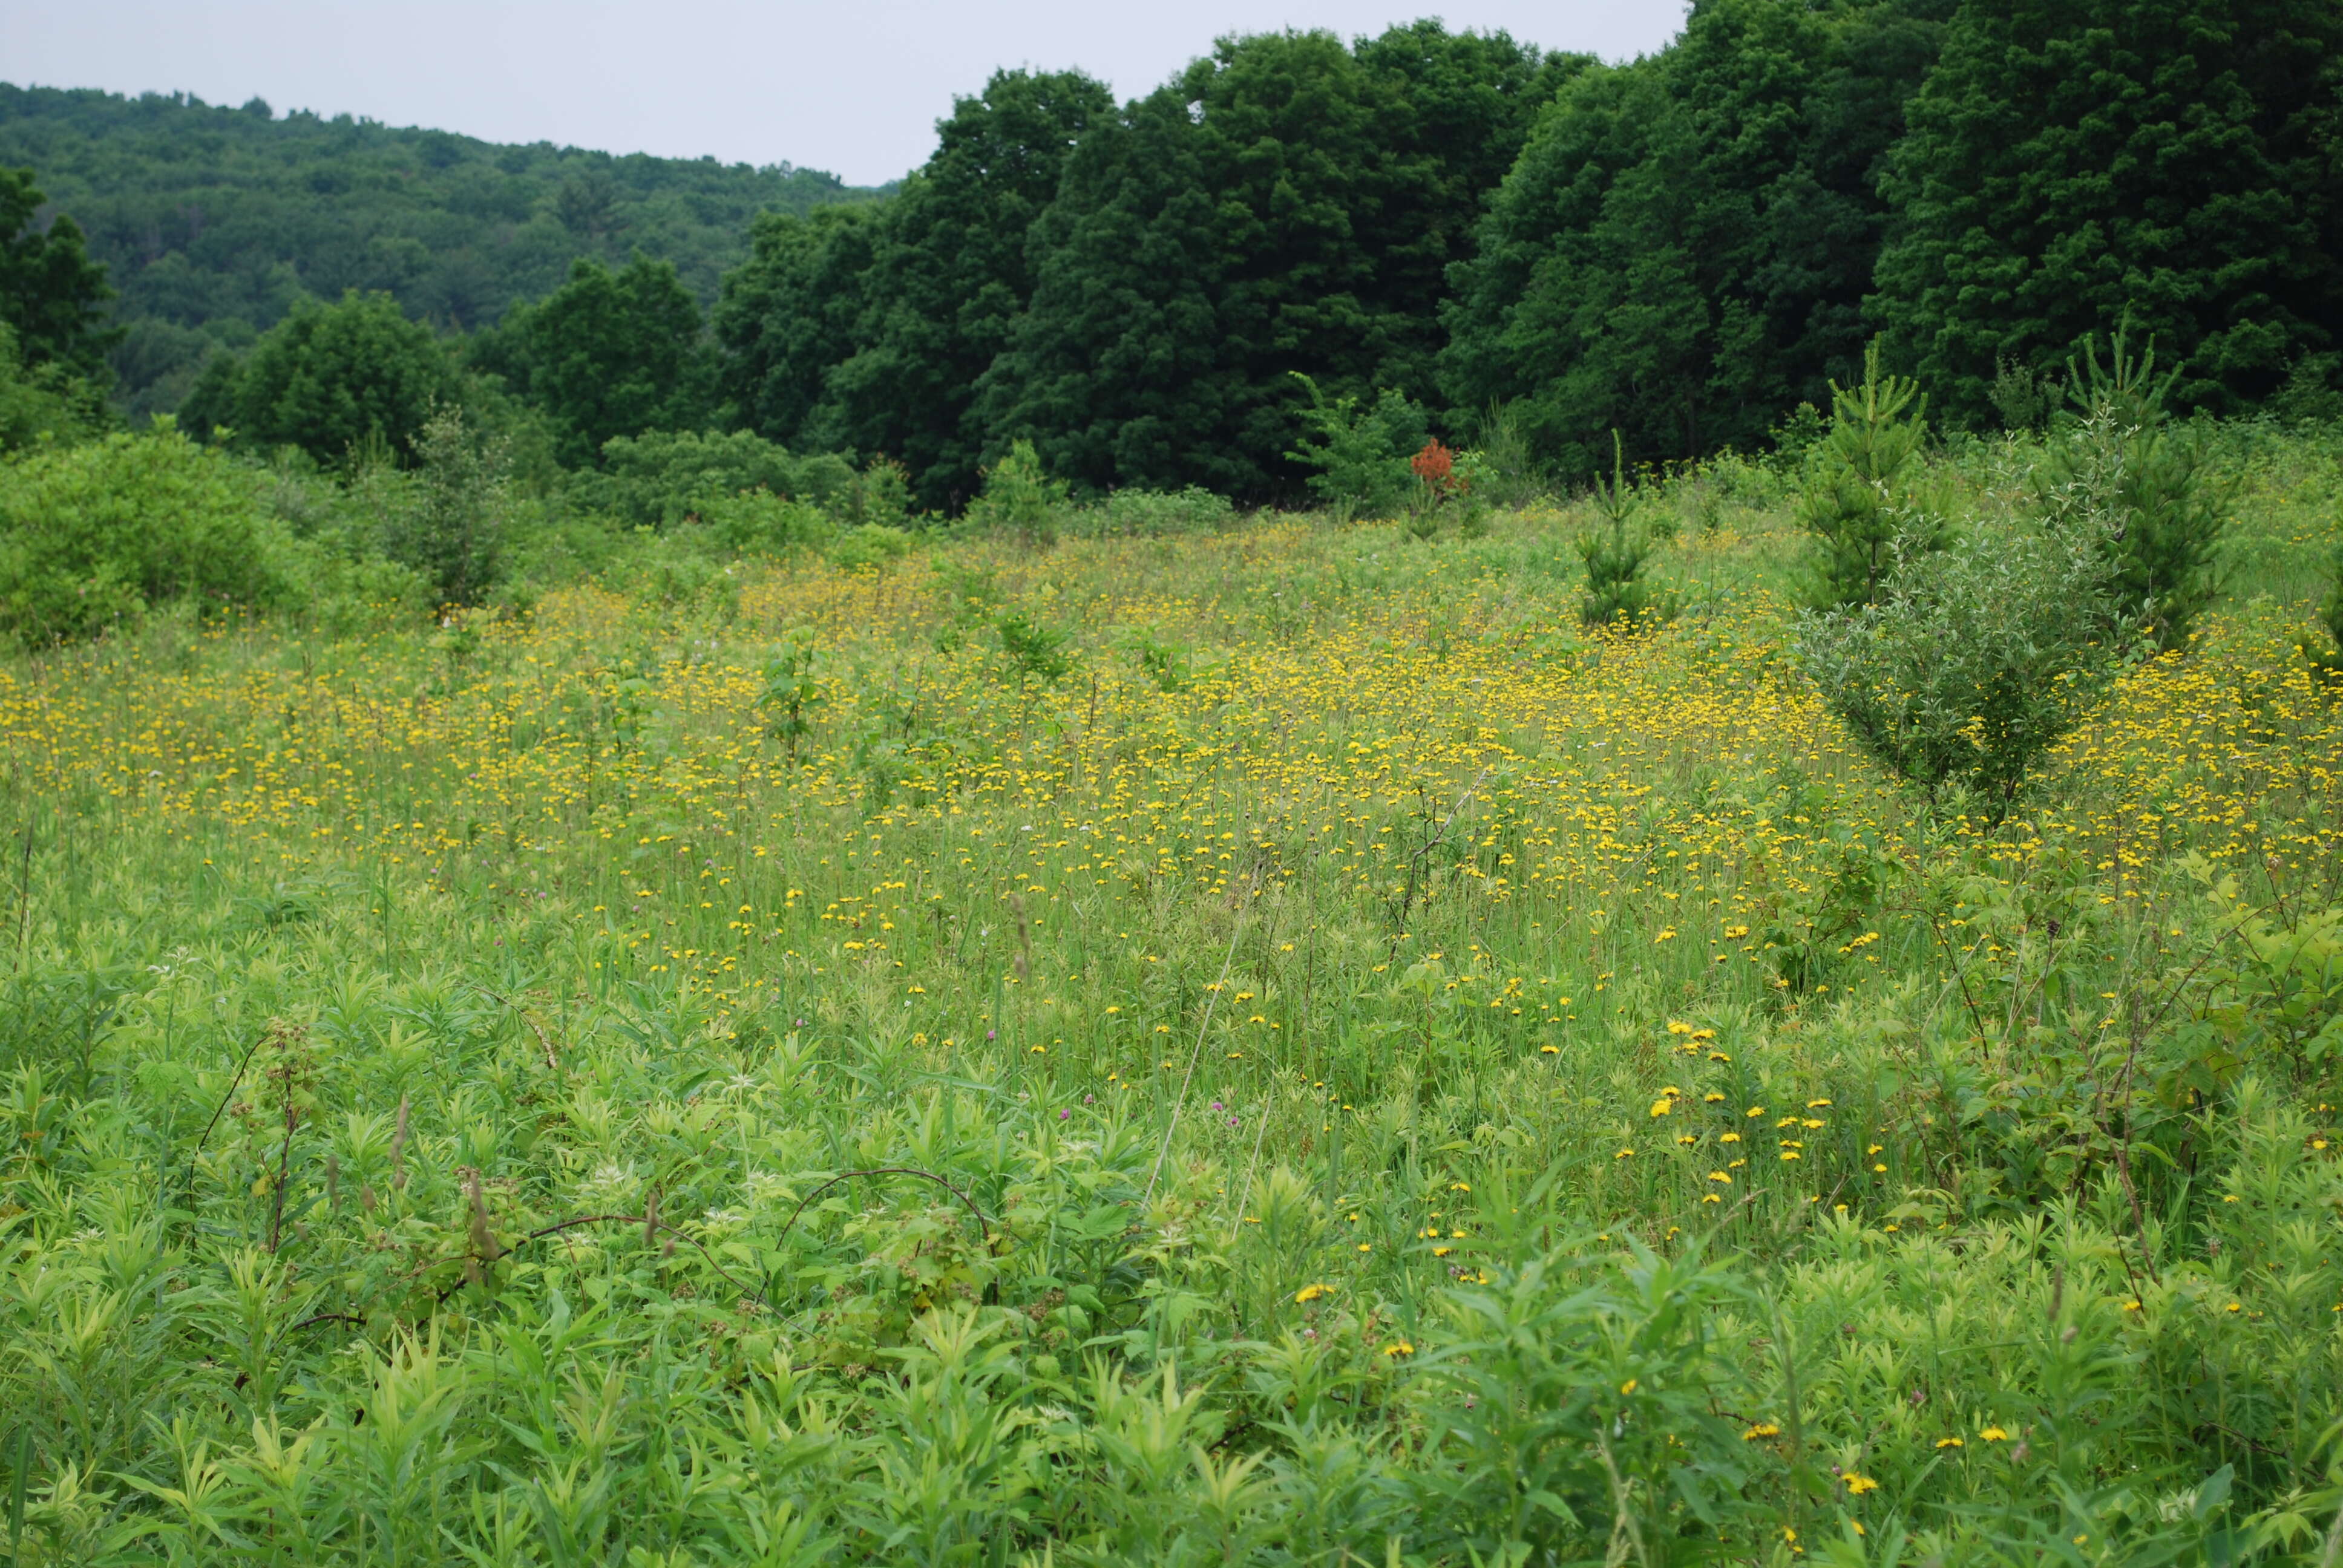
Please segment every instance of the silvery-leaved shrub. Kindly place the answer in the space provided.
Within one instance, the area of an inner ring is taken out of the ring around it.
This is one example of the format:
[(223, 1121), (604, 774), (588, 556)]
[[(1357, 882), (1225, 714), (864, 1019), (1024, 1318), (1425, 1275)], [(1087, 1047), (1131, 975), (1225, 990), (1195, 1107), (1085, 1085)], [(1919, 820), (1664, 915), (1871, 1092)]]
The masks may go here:
[(2119, 329), (2105, 366), (2088, 340), (2079, 367), (2070, 362), (2067, 397), (2074, 412), (2059, 425), (2035, 480), (2034, 510), (2053, 528), (2081, 528), (2098, 539), (2108, 566), (2106, 590), (2126, 628), (2143, 634), (2162, 648), (2180, 647), (2219, 588), (2218, 548), (2235, 495), (2235, 484), (2217, 477), (2200, 432), (2175, 427), (2164, 403), (2178, 370), (2157, 377), (2153, 345), (2135, 357)]
[(1996, 824), (2011, 811), (2029, 772), (2101, 698), (2112, 671), (2108, 561), (2088, 530), (1982, 524), (1945, 550), (1898, 545), (1875, 604), (1802, 614), (1795, 638), (1801, 662), (1856, 741), (1885, 769), (1921, 788), (1932, 806), (1973, 809)]

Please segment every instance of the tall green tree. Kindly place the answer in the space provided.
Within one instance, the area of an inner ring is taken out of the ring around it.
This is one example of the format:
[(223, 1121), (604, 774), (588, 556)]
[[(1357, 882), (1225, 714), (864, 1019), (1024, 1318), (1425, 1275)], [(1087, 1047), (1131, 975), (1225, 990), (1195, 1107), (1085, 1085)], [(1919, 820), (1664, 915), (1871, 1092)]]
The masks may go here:
[(55, 364), (29, 369), (22, 362), (12, 328), (0, 322), (0, 456), (51, 442), (69, 444), (105, 428), (107, 423), (103, 394), (84, 378), (60, 373)]
[(1443, 386), (1453, 400), (1467, 407), (1506, 399), (1533, 448), (1566, 473), (1592, 471), (1604, 431), (1618, 428), (1639, 457), (1682, 449), (1679, 388), (1703, 380), (1699, 337), (1708, 315), (1680, 247), (1640, 244), (1654, 186), (1665, 195), (1664, 176), (1623, 189), (1655, 156), (1654, 138), (1671, 114), (1657, 60), (1646, 58), (1621, 67), (1597, 66), (1565, 86), (1544, 116), (1498, 192), (1479, 235), (1477, 255), (1455, 267)]
[(2337, 347), (2343, 314), (2343, 10), (2328, 0), (1966, 0), (1948, 33), (1938, 68), (1908, 109), (1912, 131), (1895, 155), (1890, 189), (1904, 206), (1903, 234), (1880, 259), (1875, 312), (1949, 415), (1985, 422), (1997, 359), (2006, 356), (2036, 371), (2054, 369), (2087, 334), (2109, 328), (2125, 315), (2183, 375), (2171, 391), (2176, 407), (2232, 411), (2278, 387), (2299, 357)]
[(698, 304), (682, 286), (672, 264), (639, 256), (615, 273), (596, 260), (578, 260), (568, 282), (504, 327), (517, 391), (546, 412), (555, 426), (557, 459), (572, 467), (596, 465), (608, 440), (649, 430), (694, 428), (709, 416), (714, 368)]
[(1829, 381), (1860, 373), (1863, 303), (1891, 212), (1875, 184), (1902, 126), (1901, 109), (1933, 62), (1950, 0), (1713, 0), (1695, 8), (1680, 40), (1655, 56), (1586, 73), (1556, 96), (1492, 201), (1472, 259), (1455, 267), (1443, 387), (1466, 407), (1508, 399), (1530, 437), (1565, 472), (1586, 472), (1608, 458), (1610, 430), (1620, 429), (1631, 457), (1653, 460), (1759, 443), (1784, 409), (1801, 400), (1827, 403)]
[(939, 124), (939, 149), (904, 186), (880, 220), (850, 355), (825, 374), (822, 399), (801, 444), (886, 453), (904, 462), (917, 477), (920, 499), (929, 507), (951, 507), (976, 491), (985, 434), (970, 414), (976, 382), (1007, 343), (1034, 286), (1027, 231), (1057, 192), (1067, 150), (1115, 106), (1106, 86), (1079, 73), (997, 72), (980, 95), (958, 99), (951, 116)]
[(990, 444), (1030, 437), (1053, 472), (1095, 486), (1202, 482), (1255, 495), (1297, 485), (1300, 475), (1286, 457), (1301, 431), (1298, 370), (1337, 396), (1427, 392), (1445, 263), (1471, 228), (1483, 183), (1510, 161), (1540, 100), (1580, 62), (1548, 59), (1503, 37), (1453, 36), (1427, 23), (1348, 48), (1330, 33), (1288, 33), (1225, 39), (1174, 82), (1098, 125), (1071, 154), (1058, 197), (1033, 231), (1040, 264), (1031, 307), (986, 377), (980, 405)]
[(106, 375), (105, 355), (123, 335), (106, 324), (107, 303), (115, 297), (104, 266), (89, 258), (84, 234), (70, 216), (59, 214), (45, 227), (36, 220), (47, 198), (35, 185), (33, 169), (0, 168), (0, 319), (13, 331), (17, 353), (27, 367), (59, 366), (71, 374), (102, 381)]
[[(257, 342), (248, 357), (200, 387), (207, 401), (233, 413), (227, 423), (243, 443), (262, 447), (296, 446), (326, 466), (346, 462), (357, 450), (377, 447), (403, 461), (436, 408), (459, 399), (460, 381), (431, 328), (407, 319), (389, 295), (350, 292), (336, 304), (305, 301)], [(192, 427), (205, 410), (191, 407), (186, 414)]]
[(1438, 353), (1447, 340), (1440, 307), (1450, 292), (1449, 269), (1473, 252), (1475, 232), (1491, 196), (1519, 156), (1537, 117), (1564, 85), (1594, 62), (1587, 55), (1539, 53), (1502, 34), (1448, 34), (1438, 21), (1422, 20), (1355, 43), (1359, 63), (1393, 95), (1383, 136), (1392, 158), (1388, 183), (1375, 204), (1354, 222), (1375, 259), (1361, 295), (1370, 313), (1384, 326), (1372, 380), (1423, 402), (1436, 400)]
[(867, 304), (866, 280), (880, 233), (870, 208), (830, 207), (804, 217), (773, 212), (759, 216), (753, 228), (749, 259), (726, 276), (710, 321), (723, 356), (718, 379), (724, 423), (785, 445), (799, 445), (822, 398), (830, 369), (853, 355)]
[(1061, 196), (1037, 226), (1033, 246), (1042, 257), (1033, 306), (980, 386), (981, 413), (989, 430), (1033, 437), (1050, 470), (1099, 486), (1200, 483), (1225, 491), (1260, 483), (1262, 470), (1233, 449), (1232, 437), (1242, 387), (1215, 296), (1233, 263), (1197, 153), (1187, 107), (1177, 88), (1138, 100), (1083, 139), (1070, 156)]

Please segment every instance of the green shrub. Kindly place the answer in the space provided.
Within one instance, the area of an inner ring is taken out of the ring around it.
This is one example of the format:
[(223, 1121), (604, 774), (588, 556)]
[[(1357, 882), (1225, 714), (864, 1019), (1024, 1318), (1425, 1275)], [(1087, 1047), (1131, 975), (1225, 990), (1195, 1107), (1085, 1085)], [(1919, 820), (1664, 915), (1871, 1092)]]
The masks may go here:
[(1048, 477), (1031, 441), (1019, 438), (1001, 459), (984, 471), (980, 495), (968, 507), (966, 521), (975, 528), (1010, 531), (1030, 546), (1044, 548), (1054, 543), (1056, 524), (1069, 505), (1067, 485)]
[(2331, 684), (2343, 684), (2343, 551), (2337, 552), (2328, 591), (2316, 609), (2316, 618), (2324, 636), (2323, 644), (2314, 638), (2305, 638), (2297, 644), (2299, 651), (2322, 680)]
[(598, 569), (605, 579), (639, 592), (669, 609), (697, 614), (712, 611), (719, 620), (729, 621), (737, 613), (740, 575), (729, 552), (720, 548), (708, 529), (695, 525), (664, 533), (641, 528), (631, 533)]
[(434, 586), (415, 569), (386, 558), (381, 548), (388, 498), (408, 477), (393, 470), (369, 471), (347, 485), (318, 467), (297, 448), (287, 447), (255, 480), (260, 538), (270, 560), (270, 578), (285, 588), (270, 602), (271, 612), (337, 638), (416, 624), (442, 601)]
[(1348, 395), (1330, 399), (1311, 377), (1293, 371), (1311, 399), (1298, 413), (1306, 433), (1286, 457), (1316, 470), (1305, 482), (1339, 518), (1389, 518), (1402, 514), (1415, 492), (1416, 479), (1409, 463), (1430, 437), (1425, 410), (1398, 392), (1385, 389), (1373, 405), (1363, 408), (1358, 397)]
[(261, 519), (251, 475), (238, 470), (224, 454), (198, 447), (166, 426), (154, 435), (116, 434), (81, 447), (38, 450), (0, 467), (0, 634), (28, 647), (75, 639), (169, 601), (190, 600), (206, 609), (265, 604), (280, 594), (279, 561)]
[(1785, 475), (1778, 465), (1765, 457), (1752, 457), (1726, 449), (1698, 462), (1682, 466), (1655, 486), (1655, 499), (1664, 504), (1673, 518), (1703, 536), (1749, 521), (1750, 515), (1780, 509), (1798, 489), (1799, 475)]
[(1796, 638), (1802, 662), (1858, 743), (1885, 768), (1923, 789), (1931, 804), (1973, 804), (1994, 824), (2006, 818), (2030, 769), (2099, 699), (2110, 670), (2106, 561), (2094, 538), (2011, 526), (1982, 528), (1947, 549), (1896, 548), (1875, 603), (1802, 616)]
[(2081, 365), (2070, 362), (2067, 397), (2075, 411), (2064, 424), (2036, 478), (2036, 505), (2046, 519), (2086, 523), (2103, 536), (2110, 569), (2107, 592), (2127, 626), (2137, 627), (2161, 648), (2179, 648), (2218, 589), (2217, 552), (2236, 487), (2215, 477), (2201, 433), (2180, 435), (2172, 427), (2164, 400), (2180, 368), (2157, 377), (2153, 345), (2134, 358), (2120, 328), (2112, 340), (2109, 364), (2101, 366), (2095, 343), (2087, 340)]
[(727, 552), (777, 554), (795, 547), (818, 546), (829, 542), (839, 531), (829, 517), (812, 504), (756, 487), (731, 493), (704, 495), (697, 504), (697, 517), (709, 537)]
[(1235, 518), (1235, 508), (1226, 498), (1202, 487), (1191, 485), (1174, 492), (1137, 488), (1114, 491), (1101, 503), (1081, 508), (1067, 520), (1071, 531), (1113, 536), (1145, 537), (1213, 531), (1229, 526)]
[(904, 529), (874, 523), (842, 530), (830, 548), (829, 558), (833, 566), (847, 572), (881, 572), (910, 550), (914, 542), (911, 535)]
[(2044, 372), (2038, 373), (2013, 357), (1998, 356), (1990, 397), (2005, 430), (2016, 435), (2041, 430), (2059, 400), (2062, 388), (2054, 374)]
[(941, 619), (936, 637), (937, 648), (947, 651), (960, 648), (992, 623), (1005, 597), (992, 569), (954, 560), (938, 553), (929, 562), (934, 574), (933, 587)]
[(911, 482), (908, 466), (880, 454), (871, 457), (841, 497), (832, 503), (833, 514), (849, 526), (874, 525), (900, 529), (910, 518)]
[(30, 369), (24, 366), (13, 328), (0, 321), (0, 453), (18, 451), (45, 440), (71, 444), (104, 428), (108, 422), (104, 399), (87, 382), (68, 373), (55, 362)]
[(1945, 531), (1927, 511), (1913, 506), (1912, 485), (1926, 432), (1925, 404), (1913, 379), (1880, 376), (1877, 341), (1865, 351), (1864, 380), (1853, 388), (1832, 383), (1833, 410), (1827, 429), (1806, 453), (1805, 488), (1797, 508), (1798, 522), (1818, 541), (1807, 598), (1818, 609), (1875, 603), (1890, 565), (1891, 548), (1934, 548), (1945, 542)]
[(604, 513), (630, 527), (670, 528), (696, 516), (719, 498), (760, 489), (775, 497), (809, 502), (826, 511), (836, 511), (854, 491), (859, 477), (846, 459), (829, 453), (799, 457), (782, 446), (745, 431), (719, 434), (688, 431), (653, 431), (636, 437), (616, 437), (603, 446), (603, 471), (574, 477), (568, 497), (581, 509)]
[(432, 414), (412, 444), (415, 469), (388, 486), (383, 539), (385, 555), (418, 573), (445, 604), (473, 604), (497, 581), (512, 508), (506, 448), (501, 439), (468, 429), (460, 410), (445, 406)]
[(2291, 367), (2287, 382), (2269, 397), (2264, 411), (2281, 423), (2298, 426), (2328, 424), (2343, 419), (2343, 389), (2337, 386), (2338, 374), (2343, 374), (2343, 354), (2330, 352), (2302, 355)]
[(1812, 403), (1802, 401), (1778, 425), (1769, 427), (1768, 436), (1772, 447), (1763, 461), (1778, 473), (1795, 474), (1802, 470), (1809, 456), (1826, 436), (1830, 423)]
[(1494, 398), (1473, 422), (1472, 448), (1457, 459), (1469, 482), (1469, 493), (1495, 507), (1518, 508), (1536, 499), (1547, 487), (1513, 404)]
[(1023, 609), (1014, 609), (1000, 617), (994, 624), (1001, 646), (1021, 680), (1036, 679), (1047, 686), (1071, 671), (1072, 658), (1065, 650), (1071, 635), (1065, 630), (1042, 624)]
[(305, 301), (258, 341), (240, 365), (220, 362), (218, 373), (199, 387), (206, 397), (190, 399), (190, 413), (221, 407), (239, 441), (264, 452), (287, 444), (299, 447), (322, 466), (348, 463), (357, 452), (383, 449), (403, 460), (437, 407), (458, 399), (460, 380), (431, 327), (407, 318), (390, 294), (349, 291), (336, 304)]
[(285, 537), (275, 543), (277, 579), (298, 588), (280, 596), (273, 610), (332, 637), (351, 637), (417, 623), (441, 603), (434, 586), (420, 573), (366, 548), (362, 537), (338, 532), (307, 538)]

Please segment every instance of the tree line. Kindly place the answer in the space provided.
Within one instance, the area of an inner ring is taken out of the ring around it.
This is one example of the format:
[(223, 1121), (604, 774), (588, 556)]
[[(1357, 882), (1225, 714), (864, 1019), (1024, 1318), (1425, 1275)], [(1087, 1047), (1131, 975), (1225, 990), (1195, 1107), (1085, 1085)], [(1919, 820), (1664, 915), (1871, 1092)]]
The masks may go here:
[(1860, 377), (1867, 344), (1928, 387), (1940, 427), (2028, 423), (2078, 344), (2123, 319), (2179, 372), (2168, 397), (2176, 412), (2238, 413), (2277, 397), (2332, 399), (2343, 359), (2343, 11), (2315, 0), (1702, 0), (1668, 48), (1620, 65), (1421, 22), (1346, 43), (1322, 31), (1229, 37), (1155, 91), (1122, 104), (1081, 73), (1001, 72), (940, 124), (936, 153), (884, 201), (761, 211), (713, 295), (654, 244), (571, 259), (568, 281), (447, 344), (414, 321), (414, 298), (302, 303), (242, 355), (214, 355), (186, 401), (186, 424), (337, 457), (354, 441), (410, 442), (433, 402), (467, 395), (534, 422), (554, 463), (595, 470), (613, 440), (662, 428), (739, 430), (791, 448), (884, 456), (904, 466), (919, 506), (957, 511), (1014, 442), (1029, 441), (1047, 472), (1084, 490), (1201, 485), (1251, 501), (1298, 495), (1329, 403), (1473, 444), (1493, 423), (1562, 477), (1629, 465), (1765, 446), (1787, 413)]

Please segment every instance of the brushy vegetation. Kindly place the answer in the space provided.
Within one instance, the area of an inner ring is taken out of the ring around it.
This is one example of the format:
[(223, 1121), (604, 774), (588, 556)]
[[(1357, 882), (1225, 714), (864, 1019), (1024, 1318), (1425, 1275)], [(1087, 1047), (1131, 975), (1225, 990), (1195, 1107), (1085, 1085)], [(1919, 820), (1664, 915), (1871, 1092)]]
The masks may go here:
[[(726, 546), (719, 503), (788, 508), (726, 457), (667, 530), (597, 542), (516, 509), (505, 598), (427, 625), (278, 602), (263, 621), (166, 605), (1, 665), (0, 1517), (16, 1563), (2066, 1563), (2332, 1561), (2343, 1498), (2343, 1180), (2332, 1138), (2343, 1009), (2343, 728), (2312, 661), (2343, 474), (2334, 435), (2235, 426), (2202, 448), (2233, 492), (2222, 587), (2179, 647), (2135, 648), (1987, 812), (1883, 774), (1797, 661), (1795, 607), (1812, 564), (1795, 472), (1730, 459), (1605, 494), (1648, 525), (1642, 580), (1682, 608), (1635, 634), (1582, 624), (1584, 503), (1495, 511), (1471, 529), (1233, 517), (1209, 498), (1134, 495), (1076, 511), (1012, 459), (999, 524), (916, 535), (821, 508)], [(471, 526), (427, 472), (373, 475), (340, 502), (200, 453), (187, 482), (268, 484), (266, 533), (316, 571), (371, 507), (443, 540)], [(1957, 577), (2039, 513), (2046, 447), (2016, 437), (1915, 458), (1964, 540), (1927, 568)], [(100, 495), (114, 446), (29, 459), (21, 473)]]

